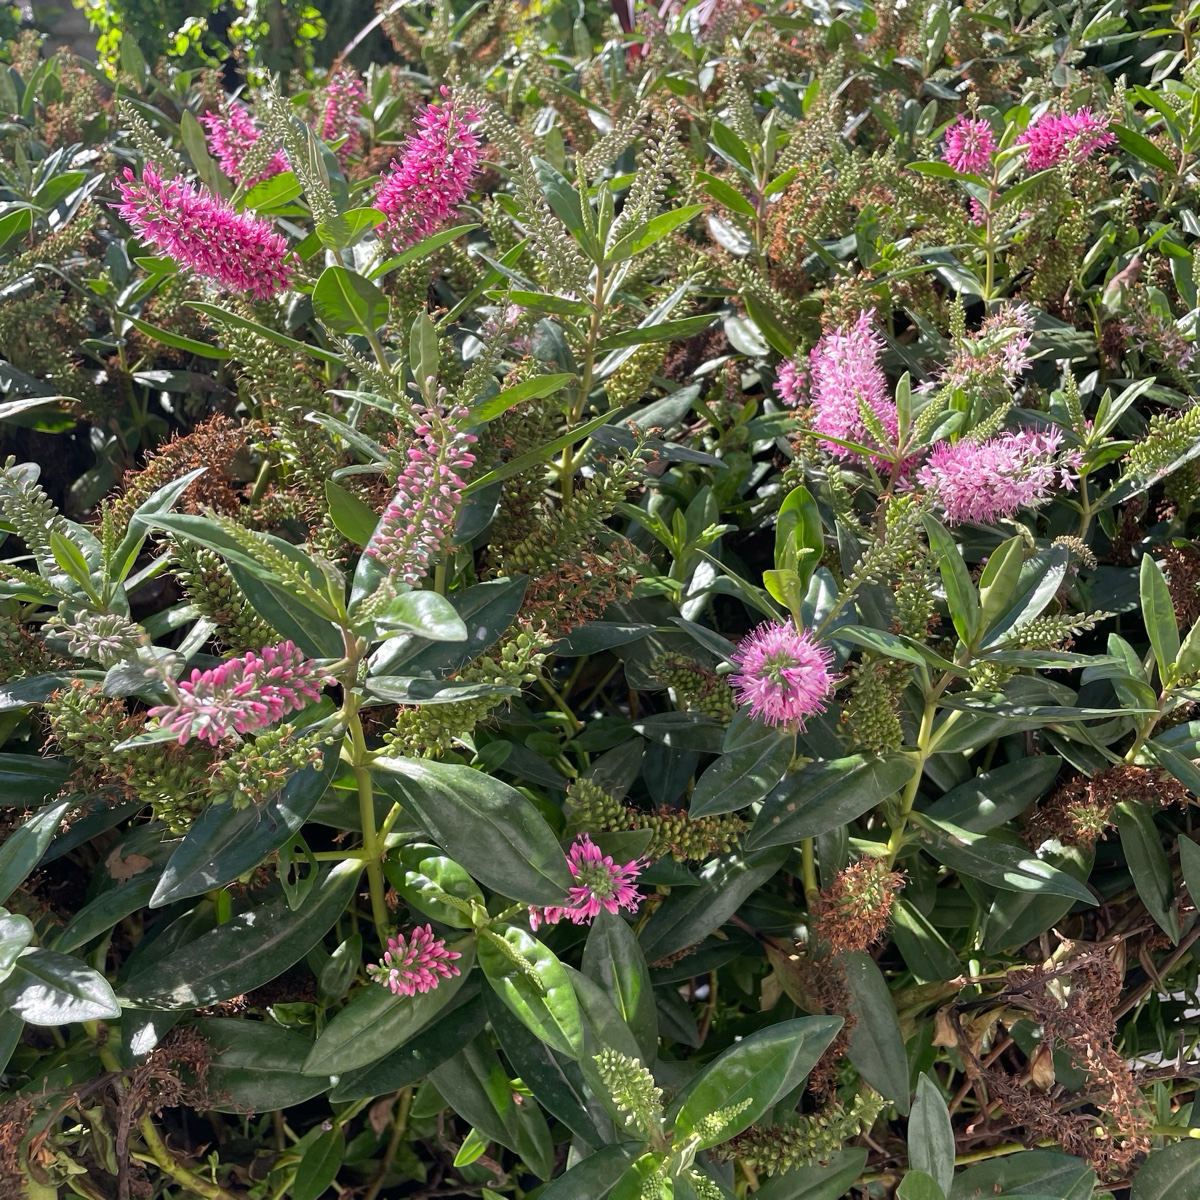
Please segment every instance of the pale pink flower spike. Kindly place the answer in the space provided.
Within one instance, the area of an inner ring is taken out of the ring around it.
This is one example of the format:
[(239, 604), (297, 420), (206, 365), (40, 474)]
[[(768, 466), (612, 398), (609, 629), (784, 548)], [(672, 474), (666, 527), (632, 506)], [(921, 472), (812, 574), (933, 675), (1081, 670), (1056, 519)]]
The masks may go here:
[(642, 898), (640, 892), (633, 886), (643, 866), (642, 860), (633, 860), (623, 865), (617, 865), (611, 856), (603, 854), (586, 833), (576, 839), (568, 854), (568, 867), (578, 883), (568, 889), (567, 902), (560, 906), (530, 907), (530, 925), (535, 931), (541, 924), (554, 925), (565, 919), (575, 924), (589, 924), (603, 909), (615, 915), (621, 908), (636, 912)]
[(805, 718), (822, 712), (836, 681), (831, 671), (833, 652), (818, 642), (809, 630), (798, 630), (790, 619), (787, 623), (765, 622), (742, 640), (731, 659), (740, 670), (729, 678), (739, 705), (749, 704), (751, 716), (770, 725), (803, 730)]
[(207, 671), (193, 670), (190, 680), (177, 683), (175, 703), (151, 708), (148, 715), (157, 719), (160, 725), (177, 733), (181, 745), (196, 737), (215, 746), (221, 739), (262, 729), (320, 698), (323, 681), (311, 663), (290, 640), (240, 656)]
[(451, 961), (461, 957), (459, 952), (447, 949), (444, 939), (434, 936), (431, 925), (414, 927), (407, 940), (401, 933), (389, 938), (381, 964), (367, 964), (367, 974), (376, 982), (390, 989), (395, 995), (410, 997), (418, 993), (424, 994), (434, 990), (443, 980), (460, 975), (460, 969)]

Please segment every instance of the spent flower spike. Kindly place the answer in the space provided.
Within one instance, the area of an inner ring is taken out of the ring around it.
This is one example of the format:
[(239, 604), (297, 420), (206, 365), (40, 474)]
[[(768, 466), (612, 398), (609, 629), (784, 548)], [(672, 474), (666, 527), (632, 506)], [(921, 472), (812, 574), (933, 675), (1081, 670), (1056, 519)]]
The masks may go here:
[(918, 482), (934, 493), (951, 526), (969, 522), (988, 524), (1014, 515), (1020, 508), (1038, 506), (1051, 498), (1056, 485), (1072, 491), (1076, 480), (1071, 470), (1079, 464), (1078, 455), (1059, 456), (1062, 434), (1057, 428), (1041, 432), (1024, 429), (979, 441), (939, 442), (917, 476)]
[(945, 132), (943, 160), (960, 174), (983, 174), (989, 171), (995, 146), (993, 131), (988, 121), (963, 115)]
[(390, 989), (395, 995), (410, 997), (418, 993), (427, 993), (435, 989), (443, 980), (460, 975), (460, 970), (452, 961), (461, 957), (459, 952), (447, 949), (444, 939), (435, 936), (430, 925), (413, 929), (407, 939), (401, 933), (389, 938), (381, 964), (367, 964), (367, 974), (376, 982)]
[(480, 139), (473, 129), (480, 117), (476, 110), (451, 103), (449, 88), (441, 88), (446, 104), (429, 104), (416, 120), (420, 131), (407, 139), (399, 159), (394, 161), (378, 185), (374, 205), (388, 216), (380, 228), (393, 249), (402, 250), (435, 233), (468, 194), (482, 154)]
[(385, 571), (391, 581), (412, 584), (427, 576), (431, 562), (449, 547), (465, 485), (463, 474), (473, 467), (476, 456), (467, 448), (476, 441), (475, 435), (459, 430), (457, 423), (469, 415), (465, 408), (454, 409), (444, 418), (433, 409), (424, 410), (414, 431), (415, 437), (407, 452), (408, 463), (397, 479), (395, 495), (386, 507), (366, 551)]
[(258, 299), (268, 299), (289, 286), (297, 257), (271, 223), (251, 213), (236, 211), (231, 204), (179, 178), (164, 181), (153, 166), (147, 163), (140, 183), (127, 167), (124, 182), (117, 182), (122, 202), (114, 207), (143, 240), (193, 271), (233, 291), (248, 292)]
[(604, 855), (585, 833), (576, 839), (568, 854), (568, 866), (577, 883), (569, 888), (566, 902), (562, 906), (530, 907), (530, 927), (535, 930), (542, 924), (553, 925), (565, 919), (575, 924), (589, 924), (603, 909), (614, 915), (621, 908), (636, 912), (642, 898), (640, 892), (633, 886), (643, 866), (641, 860), (636, 859), (619, 866), (610, 855)]
[(177, 733), (181, 745), (196, 737), (215, 746), (222, 739), (263, 729), (320, 697), (323, 678), (291, 640), (263, 648), (259, 654), (252, 651), (206, 671), (193, 670), (190, 679), (174, 685), (174, 703), (151, 708), (148, 715), (158, 720), (160, 726)]
[(1017, 144), (1027, 146), (1026, 167), (1032, 171), (1040, 171), (1058, 165), (1068, 158), (1075, 162), (1081, 162), (1095, 150), (1114, 145), (1117, 139), (1109, 129), (1109, 118), (1086, 108), (1073, 113), (1045, 114), (1033, 123), (1017, 140)]
[(245, 178), (242, 168), (243, 163), (261, 135), (246, 109), (239, 104), (231, 104), (225, 113), (210, 112), (203, 115), (201, 120), (207, 131), (206, 139), (211, 153), (215, 156), (223, 173), (235, 182), (247, 188), (289, 170), (289, 164), (283, 151), (276, 152), (267, 165), (252, 178)]
[(731, 660), (740, 670), (729, 678), (739, 705), (750, 704), (751, 717), (771, 725), (803, 730), (805, 718), (822, 712), (836, 681), (831, 669), (833, 658), (831, 649), (820, 644), (809, 630), (799, 630), (791, 620), (785, 623), (764, 622), (741, 641)]

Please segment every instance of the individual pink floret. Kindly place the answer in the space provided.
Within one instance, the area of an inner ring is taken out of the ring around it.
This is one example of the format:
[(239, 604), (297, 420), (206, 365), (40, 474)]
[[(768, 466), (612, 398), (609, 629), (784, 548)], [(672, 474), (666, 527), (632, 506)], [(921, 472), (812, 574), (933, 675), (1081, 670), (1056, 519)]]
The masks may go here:
[(819, 643), (809, 630), (799, 630), (791, 620), (785, 623), (765, 622), (742, 640), (731, 659), (740, 670), (729, 678), (739, 705), (749, 704), (751, 716), (770, 725), (802, 730), (805, 718), (822, 712), (836, 681), (831, 670), (833, 654), (830, 648)]
[(267, 299), (289, 287), (297, 257), (271, 223), (251, 213), (236, 211), (228, 202), (179, 178), (164, 181), (152, 165), (146, 164), (140, 183), (127, 167), (124, 182), (118, 182), (122, 202), (114, 207), (144, 241), (198, 274), (234, 291), (247, 292), (259, 299)]
[(641, 895), (634, 885), (643, 864), (635, 859), (623, 865), (617, 865), (611, 856), (604, 855), (586, 833), (576, 839), (568, 854), (568, 867), (578, 883), (568, 889), (568, 899), (562, 906), (530, 907), (530, 927), (535, 930), (542, 924), (553, 925), (565, 919), (575, 924), (589, 924), (603, 909), (615, 915), (621, 907), (635, 912), (641, 901)]
[(401, 934), (389, 938), (381, 964), (367, 964), (367, 974), (376, 982), (390, 989), (395, 995), (410, 997), (418, 993), (427, 993), (433, 990), (445, 979), (460, 975), (460, 969), (451, 961), (461, 957), (459, 952), (447, 949), (444, 939), (434, 936), (431, 926), (415, 927), (407, 939)]
[(175, 685), (175, 703), (150, 708), (148, 715), (176, 734), (181, 745), (196, 737), (215, 746), (221, 739), (260, 730), (320, 698), (323, 681), (310, 660), (290, 641), (263, 648), (259, 655), (252, 651), (206, 671), (193, 670), (190, 679)]

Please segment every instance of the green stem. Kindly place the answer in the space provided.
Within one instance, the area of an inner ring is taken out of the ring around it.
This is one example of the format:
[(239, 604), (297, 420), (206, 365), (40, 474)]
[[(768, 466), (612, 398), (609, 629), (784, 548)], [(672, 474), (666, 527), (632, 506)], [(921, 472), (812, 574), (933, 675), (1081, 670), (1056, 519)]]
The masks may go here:
[[(594, 375), (596, 350), (603, 313), (606, 281), (603, 266), (598, 265), (596, 269), (596, 280), (584, 357), (583, 370), (577, 395), (569, 415), (569, 426), (573, 427), (578, 424), (585, 410)], [(569, 502), (572, 496), (575, 465), (573, 447), (569, 446), (563, 449), (559, 467), (560, 487), (563, 503)]]
[(819, 890), (815, 869), (814, 838), (803, 838), (801, 843), (802, 865), (802, 879), (806, 902), (810, 917), (814, 913), (819, 897)]
[(408, 1128), (408, 1118), (413, 1098), (413, 1088), (407, 1087), (400, 1091), (396, 1114), (393, 1124), (393, 1130), (383, 1158), (368, 1190), (363, 1200), (375, 1200), (391, 1167), (400, 1144)]
[(908, 820), (913, 808), (923, 773), (924, 766), (931, 753), (931, 739), (938, 698), (951, 678), (947, 673), (926, 700), (917, 740), (916, 761), (913, 773), (902, 794), (901, 809), (888, 842), (888, 867), (893, 866), (904, 844), (904, 835)]
[(375, 823), (373, 785), (369, 769), (369, 756), (360, 719), (356, 711), (349, 716), (348, 731), (351, 743), (351, 765), (357, 784), (360, 818), (363, 829), (363, 849), (368, 879), (373, 921), (381, 945), (386, 946), (389, 920), (385, 899), (385, 883), (382, 867), (380, 843)]

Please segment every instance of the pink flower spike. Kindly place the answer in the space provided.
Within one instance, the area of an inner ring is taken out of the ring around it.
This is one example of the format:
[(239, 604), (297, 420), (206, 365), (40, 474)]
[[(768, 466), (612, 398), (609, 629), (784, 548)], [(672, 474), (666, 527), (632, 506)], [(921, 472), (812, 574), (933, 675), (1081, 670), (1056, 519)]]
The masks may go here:
[(969, 117), (964, 114), (945, 132), (943, 160), (960, 174), (984, 174), (990, 170), (995, 146), (995, 140), (990, 123), (985, 120)]
[[(885, 343), (872, 326), (874, 309), (860, 314), (855, 324), (825, 333), (809, 356), (809, 384), (813, 414), (812, 427), (816, 432), (869, 447), (875, 440), (862, 420), (860, 400), (874, 413), (891, 440), (897, 436), (898, 418), (895, 404), (888, 394), (887, 380), (879, 364)], [(824, 442), (828, 451), (837, 458), (862, 459), (860, 454), (834, 442)], [(892, 465), (881, 459), (876, 463), (888, 468)]]
[(271, 223), (251, 213), (236, 211), (229, 203), (179, 178), (164, 181), (153, 166), (147, 163), (140, 184), (130, 169), (125, 169), (125, 182), (118, 182), (122, 202), (114, 207), (144, 241), (202, 276), (235, 291), (248, 292), (258, 299), (267, 299), (289, 287), (297, 257)]
[(576, 839), (568, 854), (568, 866), (577, 883), (569, 889), (564, 905), (541, 908), (535, 906), (530, 908), (530, 925), (535, 932), (541, 924), (552, 925), (566, 919), (575, 924), (590, 924), (602, 909), (614, 915), (622, 908), (636, 912), (642, 898), (640, 892), (633, 886), (644, 864), (636, 858), (620, 867), (611, 856), (604, 855), (586, 833)]
[(147, 715), (158, 720), (160, 726), (177, 733), (181, 745), (196, 737), (215, 746), (221, 739), (262, 729), (320, 698), (323, 679), (317, 675), (311, 661), (290, 641), (263, 648), (259, 655), (252, 651), (206, 671), (193, 670), (190, 679), (177, 684), (175, 704), (152, 707)]
[(325, 105), (320, 132), (322, 139), (330, 143), (346, 138), (336, 152), (339, 161), (343, 166), (358, 150), (362, 141), (357, 122), (359, 109), (366, 97), (364, 84), (355, 71), (347, 66), (336, 66), (331, 71), (324, 91)]
[(369, 976), (376, 982), (390, 989), (395, 995), (410, 997), (418, 993), (427, 993), (435, 989), (442, 980), (461, 975), (460, 969), (451, 961), (461, 957), (459, 952), (446, 949), (445, 940), (434, 936), (431, 925), (415, 927), (407, 939), (401, 934), (389, 938), (382, 964), (369, 964), (366, 969)]
[[(434, 103), (427, 106), (417, 119), (419, 132), (408, 137), (401, 154), (380, 181), (375, 195), (375, 207), (387, 214), (387, 221), (381, 225), (382, 235), (398, 252), (437, 232), (468, 194), (482, 154), (480, 140), (474, 130), (480, 116), (474, 109)], [(449, 90), (443, 86), (442, 97), (449, 99)]]
[(765, 622), (742, 640), (732, 658), (739, 671), (729, 678), (739, 705), (750, 704), (751, 717), (771, 725), (803, 730), (805, 718), (823, 711), (836, 681), (831, 671), (833, 656), (831, 649), (818, 643), (809, 630), (798, 630), (791, 620), (785, 623)]
[(778, 366), (775, 388), (776, 393), (784, 405), (793, 409), (804, 403), (807, 395), (809, 381), (807, 368), (793, 359), (786, 359)]
[(1017, 140), (1017, 144), (1027, 146), (1026, 167), (1033, 172), (1056, 166), (1068, 158), (1077, 164), (1087, 158), (1092, 152), (1115, 144), (1117, 139), (1109, 130), (1109, 118), (1090, 109), (1082, 109), (1074, 113), (1045, 114), (1033, 123)]
[(1059, 456), (1062, 435), (1056, 428), (1040, 433), (1026, 429), (979, 441), (938, 442), (916, 479), (936, 496), (951, 526), (971, 522), (987, 524), (1013, 516), (1020, 508), (1041, 505), (1051, 498), (1056, 487), (1074, 489), (1075, 479), (1072, 468), (1078, 468), (1078, 455)]
[(245, 178), (241, 165), (259, 139), (260, 133), (246, 109), (239, 104), (232, 104), (226, 113), (206, 113), (200, 118), (207, 130), (206, 138), (210, 151), (217, 159), (222, 172), (236, 183), (247, 188), (290, 169), (286, 156), (282, 151), (277, 151), (266, 167), (253, 178)]
[(413, 584), (426, 576), (430, 563), (449, 547), (465, 483), (462, 473), (474, 466), (475, 456), (468, 448), (476, 440), (474, 435), (460, 431), (455, 422), (466, 418), (469, 412), (461, 407), (442, 419), (435, 411), (417, 412), (416, 438), (407, 452), (408, 464), (397, 480), (396, 493), (385, 509), (365, 553), (379, 563), (391, 580)]

